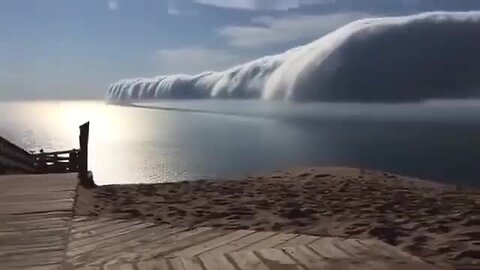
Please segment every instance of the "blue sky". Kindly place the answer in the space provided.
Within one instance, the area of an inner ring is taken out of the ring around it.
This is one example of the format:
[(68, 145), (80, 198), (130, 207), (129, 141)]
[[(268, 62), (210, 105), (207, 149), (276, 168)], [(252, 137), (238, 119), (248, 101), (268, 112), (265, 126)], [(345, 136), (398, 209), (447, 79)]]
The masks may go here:
[(476, 0), (307, 0), (1, 0), (0, 5), (0, 100), (21, 99), (83, 99), (102, 98), (109, 84), (122, 78), (137, 77), (146, 77), (163, 74), (184, 73), (195, 73), (207, 70), (220, 70), (264, 55), (273, 54), (309, 42), (346, 23), (364, 17), (411, 14), (431, 10), (480, 10), (480, 1)]

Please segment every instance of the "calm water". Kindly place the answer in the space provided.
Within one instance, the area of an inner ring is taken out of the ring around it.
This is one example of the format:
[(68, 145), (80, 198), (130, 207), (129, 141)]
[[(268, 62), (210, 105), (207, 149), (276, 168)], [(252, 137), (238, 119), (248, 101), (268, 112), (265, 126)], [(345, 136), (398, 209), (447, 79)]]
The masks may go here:
[(138, 108), (107, 105), (99, 101), (51, 102), (0, 102), (0, 134), (29, 150), (60, 150), (78, 147), (78, 126), (87, 120), (91, 121), (89, 165), (98, 183), (155, 182), (188, 180), (211, 177), (232, 177), (255, 173), (269, 172), (277, 169), (315, 165), (346, 165), (380, 169), (407, 175), (453, 183), (472, 185), (480, 185), (480, 102), (439, 101), (420, 104), (390, 105), (266, 102), (258, 101), (186, 101), (139, 104), (155, 108)]

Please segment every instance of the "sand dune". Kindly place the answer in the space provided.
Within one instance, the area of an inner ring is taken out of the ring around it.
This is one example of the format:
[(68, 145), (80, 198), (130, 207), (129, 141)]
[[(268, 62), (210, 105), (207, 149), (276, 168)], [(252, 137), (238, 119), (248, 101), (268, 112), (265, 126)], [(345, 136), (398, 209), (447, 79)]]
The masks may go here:
[(77, 214), (140, 217), (154, 222), (193, 227), (204, 226), (238, 229), (268, 230), (309, 234), (370, 238), (377, 238), (441, 266), (452, 264), (458, 269), (480, 269), (480, 189), (456, 187), (375, 171), (346, 168), (310, 168), (275, 173), (271, 175), (248, 177), (244, 179), (220, 180), (202, 180), (190, 182), (144, 185), (110, 185), (88, 190), (80, 188), (76, 208)]

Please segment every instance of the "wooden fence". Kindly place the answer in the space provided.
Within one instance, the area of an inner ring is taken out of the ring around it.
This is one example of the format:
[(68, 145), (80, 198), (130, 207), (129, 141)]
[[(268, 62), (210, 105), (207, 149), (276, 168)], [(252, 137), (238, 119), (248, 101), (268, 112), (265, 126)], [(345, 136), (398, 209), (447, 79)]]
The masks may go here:
[(67, 173), (78, 172), (78, 177), (86, 183), (83, 184), (91, 186), (94, 185), (91, 174), (88, 171), (88, 148), (89, 126), (89, 121), (80, 127), (80, 137), (79, 135), (80, 150), (74, 149), (65, 151), (49, 152), (43, 152), (31, 154), (20, 147), (1, 137), (0, 138), (0, 174), (25, 173), (37, 173), (41, 174), (52, 173)]
[(37, 153), (33, 155), (35, 162), (35, 168), (38, 173), (61, 173), (78, 172), (79, 167), (78, 164), (79, 154), (79, 150), (74, 149), (67, 151), (62, 151), (43, 153)]
[(20, 147), (14, 144), (2, 137), (0, 137), (0, 174), (11, 173), (35, 173), (34, 159), (31, 154), (26, 151)]

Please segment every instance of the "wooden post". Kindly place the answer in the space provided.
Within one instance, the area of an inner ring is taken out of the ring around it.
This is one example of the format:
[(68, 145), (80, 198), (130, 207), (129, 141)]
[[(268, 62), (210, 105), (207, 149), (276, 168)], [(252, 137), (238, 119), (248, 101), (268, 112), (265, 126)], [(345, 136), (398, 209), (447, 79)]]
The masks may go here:
[(78, 171), (78, 175), (81, 184), (85, 187), (91, 187), (95, 186), (92, 178), (88, 171), (88, 151), (89, 129), (89, 122), (86, 123), (80, 126), (80, 134), (79, 138), (80, 148), (79, 156)]

